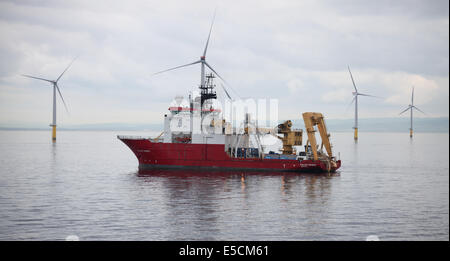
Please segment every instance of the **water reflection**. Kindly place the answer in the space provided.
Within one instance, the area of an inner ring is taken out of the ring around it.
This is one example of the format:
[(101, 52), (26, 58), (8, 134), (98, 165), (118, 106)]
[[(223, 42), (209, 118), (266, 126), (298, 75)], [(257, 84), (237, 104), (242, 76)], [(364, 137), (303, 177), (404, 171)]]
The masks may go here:
[(50, 184), (52, 188), (53, 189), (57, 183), (58, 177), (59, 168), (58, 163), (58, 153), (57, 148), (58, 150), (57, 144), (54, 142), (53, 142), (49, 144), (50, 146), (50, 159), (48, 160), (49, 168)]
[[(323, 213), (323, 217), (327, 216), (329, 201), (332, 196), (332, 180), (340, 174), (325, 174), (241, 171), (208, 171), (155, 169), (138, 171), (137, 178), (144, 181), (143, 185), (150, 187), (155, 184), (164, 191), (162, 198), (162, 203), (168, 223), (170, 238), (175, 240), (196, 239), (214, 240), (218, 238), (218, 234), (230, 229), (238, 229), (230, 226), (230, 220), (242, 220), (240, 226), (256, 224), (269, 218), (273, 222), (280, 222), (280, 220), (304, 220), (300, 217), (315, 217), (318, 209)], [(315, 223), (324, 223), (327, 221), (315, 219)], [(242, 227), (235, 233), (240, 233), (240, 229), (247, 229)], [(290, 222), (287, 226), (292, 226)]]
[(56, 162), (57, 148), (57, 147), (56, 143), (52, 143), (50, 144), (51, 148), (50, 147), (51, 155), (51, 160), (53, 164)]
[[(257, 186), (265, 180), (263, 179), (271, 180), (275, 179), (279, 181), (280, 191), (282, 195), (289, 194), (293, 188), (295, 188), (303, 182), (306, 189), (312, 195), (323, 190), (328, 190), (330, 185), (329, 180), (334, 177), (340, 176), (340, 172), (332, 173), (301, 173), (242, 171), (217, 171), (193, 170), (151, 169), (153, 170), (140, 170), (136, 173), (138, 178), (143, 179), (148, 182), (163, 179), (166, 187), (171, 189), (173, 193), (179, 193), (179, 191), (186, 191), (192, 189), (199, 189), (203, 190), (212, 189), (217, 189), (228, 192), (230, 191), (230, 184), (239, 184), (242, 193), (248, 193), (248, 185)], [(316, 187), (317, 181), (319, 188)]]
[(245, 181), (245, 175), (243, 174), (241, 174), (241, 191), (244, 195), (245, 193), (246, 184)]
[(369, 235), (377, 235), (384, 240), (448, 240), (448, 151), (448, 134), (422, 133), (411, 139), (404, 133), (372, 133), (354, 145), (351, 133), (336, 133), (335, 146), (341, 153), (343, 164), (340, 175), (325, 175), (290, 173), (210, 172), (160, 170), (138, 173), (136, 157), (122, 144), (111, 143), (111, 133), (93, 132), (71, 132), (64, 140), (51, 145), (47, 132), (2, 132), (0, 143), (0, 183), (2, 195), (0, 199), (0, 240), (59, 240), (73, 234), (87, 240), (208, 240), (364, 240)]

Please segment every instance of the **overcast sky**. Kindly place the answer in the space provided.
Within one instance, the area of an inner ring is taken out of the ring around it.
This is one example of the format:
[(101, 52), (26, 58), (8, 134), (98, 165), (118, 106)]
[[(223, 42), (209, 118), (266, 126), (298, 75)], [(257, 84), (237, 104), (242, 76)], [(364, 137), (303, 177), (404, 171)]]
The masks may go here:
[(48, 125), (52, 120), (52, 89), (49, 83), (21, 77), (22, 73), (55, 80), (75, 56), (80, 56), (61, 79), (59, 84), (71, 114), (66, 113), (58, 99), (58, 125), (113, 122), (136, 123), (162, 123), (164, 114), (175, 95), (185, 95), (199, 84), (200, 64), (154, 76), (154, 72), (198, 60), (203, 52), (215, 7), (217, 11), (206, 60), (233, 87), (230, 94), (239, 97), (274, 98), (279, 100), (279, 119), (298, 119), (305, 110), (323, 112), (327, 118), (353, 118), (353, 107), (349, 107), (353, 89), (347, 66), (351, 69), (360, 92), (383, 97), (379, 99), (360, 97), (360, 118), (395, 117), (410, 104), (411, 87), (415, 85), (415, 104), (430, 117), (449, 117), (449, 0), (361, 1), (339, 0), (309, 1), (210, 1), (80, 1), (16, 1), (0, 1), (0, 124), (11, 125), (20, 123)]

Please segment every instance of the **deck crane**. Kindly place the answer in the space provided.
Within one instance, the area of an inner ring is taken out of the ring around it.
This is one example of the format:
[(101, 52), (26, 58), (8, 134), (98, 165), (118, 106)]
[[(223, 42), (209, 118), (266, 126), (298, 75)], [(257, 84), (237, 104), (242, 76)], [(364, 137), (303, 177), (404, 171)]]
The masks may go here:
[[(282, 154), (287, 155), (295, 154), (293, 146), (298, 146), (302, 145), (302, 133), (303, 133), (301, 129), (291, 129), (292, 125), (291, 119), (280, 124), (275, 128), (264, 128), (258, 127), (257, 132), (261, 134), (270, 134), (275, 137), (281, 140), (283, 145)], [(283, 134), (282, 138), (276, 134)]]
[[(336, 163), (335, 157), (333, 155), (332, 150), (332, 146), (329, 140), (330, 135), (328, 134), (326, 126), (323, 115), (317, 112), (303, 112), (303, 117), (308, 138), (308, 142), (311, 146), (312, 151), (314, 160), (325, 160), (328, 168), (335, 167)], [(317, 142), (315, 136), (315, 132), (316, 132), (315, 128), (316, 124), (319, 131), (322, 141), (321, 149), (324, 145), (328, 154), (326, 155), (321, 152), (317, 150)]]

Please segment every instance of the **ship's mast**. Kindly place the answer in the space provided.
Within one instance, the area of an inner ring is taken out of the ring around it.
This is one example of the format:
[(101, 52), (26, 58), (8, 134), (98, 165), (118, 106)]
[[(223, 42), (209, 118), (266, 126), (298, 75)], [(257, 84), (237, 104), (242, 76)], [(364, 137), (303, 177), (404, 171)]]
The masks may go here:
[[(217, 95), (214, 89), (215, 87), (213, 80), (215, 77), (213, 73), (210, 73), (206, 75), (206, 78), (203, 84), (199, 86), (201, 97), (201, 105), (202, 109), (203, 107), (204, 102), (210, 99), (217, 99)], [(202, 77), (205, 77), (203, 73), (203, 69), (202, 72)]]

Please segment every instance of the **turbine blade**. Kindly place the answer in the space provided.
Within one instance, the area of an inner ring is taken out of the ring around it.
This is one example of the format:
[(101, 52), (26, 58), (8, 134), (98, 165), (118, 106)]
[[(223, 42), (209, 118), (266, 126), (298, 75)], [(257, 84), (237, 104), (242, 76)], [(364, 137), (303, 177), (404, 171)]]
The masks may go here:
[(241, 98), (240, 96), (229, 83), (218, 74), (206, 61), (204, 61), (205, 65), (219, 77), (225, 84), (226, 85), (232, 89), (239, 98)]
[(414, 85), (412, 88), (412, 94), (411, 101), (411, 105), (414, 105), (413, 100), (414, 102)]
[(154, 75), (169, 71), (184, 67), (196, 64), (201, 62), (201, 60), (200, 60), (187, 64), (175, 67), (161, 71), (151, 74)]
[(350, 107), (354, 102), (356, 99), (356, 95), (355, 95), (352, 100), (351, 103), (348, 104), (346, 108), (346, 113)]
[(212, 30), (216, 14), (216, 9), (215, 9), (212, 21), (209, 32), (207, 40), (203, 54), (203, 57), (207, 56), (206, 55), (207, 50), (210, 38), (210, 37)]
[(57, 83), (55, 83), (56, 88), (63, 102), (65, 108), (67, 112), (68, 114), (69, 112), (67, 106), (60, 91), (59, 86), (58, 87)]
[(427, 114), (415, 106), (414, 105), (412, 106), (411, 107), (423, 113), (423, 114)]
[(56, 80), (55, 82), (58, 82), (59, 80), (63, 75), (69, 68), (72, 64), (78, 57), (78, 56), (74, 58), (66, 68)]
[(355, 91), (358, 92), (356, 86), (356, 85), (353, 78), (352, 74), (350, 70), (350, 69), (349, 65), (348, 68), (351, 78)]
[(370, 95), (361, 93), (357, 93), (357, 95), (365, 96), (377, 98), (381, 98), (381, 97)]
[(410, 108), (411, 110), (411, 106), (409, 106), (409, 107), (400, 113), (398, 114), (400, 115), (409, 110)]
[(52, 83), (54, 83), (54, 81), (42, 78), (32, 76), (28, 75), (22, 75), (22, 76), (35, 79), (46, 81)]
[(204, 62), (207, 67), (212, 71), (226, 84), (228, 84), (214, 69), (206, 62)]
[(223, 85), (222, 83), (221, 86), (227, 96), (230, 100), (232, 100), (231, 97), (224, 86)]

